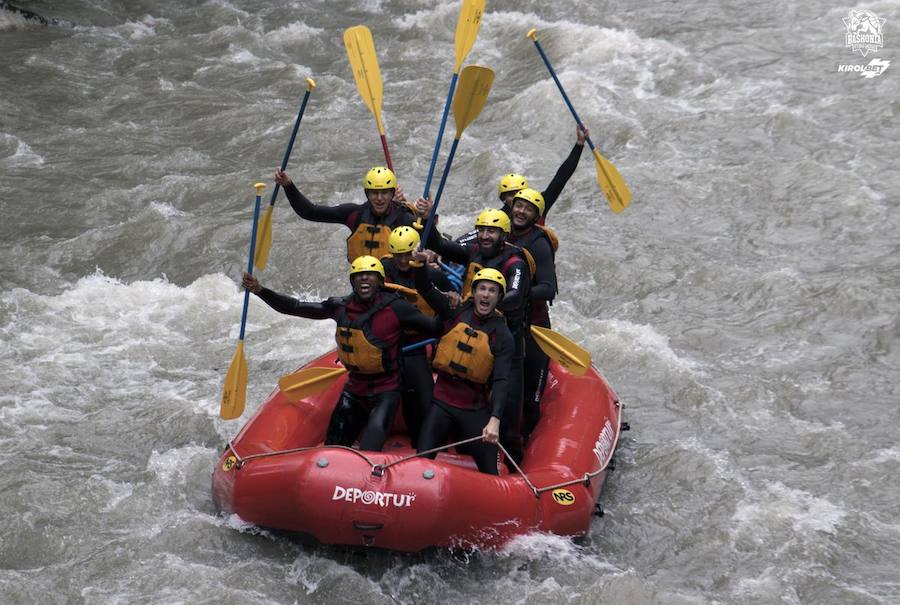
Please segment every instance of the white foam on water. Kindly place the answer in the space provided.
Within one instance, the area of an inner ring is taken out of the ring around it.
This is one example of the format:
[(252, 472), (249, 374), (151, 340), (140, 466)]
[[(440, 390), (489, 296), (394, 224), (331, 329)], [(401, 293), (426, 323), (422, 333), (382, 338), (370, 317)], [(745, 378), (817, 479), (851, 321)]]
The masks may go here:
[(0, 294), (0, 303), (7, 311), (9, 320), (0, 333), (0, 358), (13, 368), (5, 398), (13, 404), (0, 407), (0, 417), (22, 430), (34, 431), (37, 425), (71, 422), (109, 401), (134, 406), (150, 397), (171, 406), (181, 405), (215, 415), (218, 407), (214, 402), (221, 377), (216, 367), (227, 362), (235, 341), (226, 337), (233, 318), (240, 318), (241, 299), (233, 282), (223, 275), (206, 276), (183, 288), (161, 279), (127, 284), (99, 273), (83, 278), (59, 295), (48, 296), (17, 289)]
[[(130, 21), (125, 24), (124, 27), (127, 37), (133, 40), (141, 40), (145, 38), (157, 36), (157, 26), (161, 24), (166, 25), (170, 24), (169, 20), (164, 18), (157, 18), (147, 15), (138, 22)], [(128, 32), (130, 29), (130, 35)]]
[(683, 449), (700, 455), (714, 464), (716, 476), (730, 483), (735, 483), (740, 486), (745, 492), (750, 490), (751, 486), (749, 481), (743, 475), (740, 471), (729, 452), (722, 450), (713, 450), (695, 437), (682, 440), (677, 440), (675, 443)]
[(795, 603), (799, 605), (801, 601), (797, 597), (796, 593), (792, 590), (784, 587), (781, 569), (774, 566), (767, 566), (757, 577), (747, 577), (739, 578), (733, 594), (748, 599), (752, 602), (772, 602)]
[(700, 372), (700, 364), (692, 359), (678, 354), (671, 348), (669, 337), (659, 333), (653, 326), (645, 324), (636, 324), (625, 320), (612, 319), (597, 322), (597, 329), (586, 329), (579, 326), (566, 329), (574, 334), (581, 330), (590, 335), (589, 342), (599, 343), (603, 349), (611, 349), (618, 355), (628, 358), (652, 359), (671, 370), (692, 374)]
[(823, 497), (817, 497), (805, 491), (789, 487), (780, 482), (767, 482), (763, 490), (756, 493), (738, 503), (733, 518), (739, 531), (750, 531), (760, 536), (777, 531), (778, 526), (787, 524), (795, 536), (802, 536), (807, 532), (814, 531), (835, 535), (848, 512)]
[(168, 203), (155, 201), (150, 204), (150, 208), (157, 212), (162, 216), (166, 218), (188, 216), (187, 214), (179, 210), (170, 204)]
[(256, 55), (247, 49), (246, 48), (242, 48), (234, 44), (229, 44), (228, 50), (228, 54), (223, 58), (224, 62), (236, 64), (260, 66), (267, 62), (266, 60)]
[(187, 469), (195, 457), (214, 459), (216, 452), (212, 448), (196, 445), (189, 445), (160, 452), (153, 450), (147, 462), (147, 470), (155, 475), (163, 486), (184, 485), (187, 478)]
[(889, 448), (883, 448), (876, 451), (872, 457), (864, 460), (857, 460), (852, 463), (853, 466), (866, 466), (886, 464), (900, 462), (900, 448), (894, 447)]
[(622, 571), (610, 563), (599, 559), (584, 548), (577, 545), (571, 538), (540, 532), (533, 532), (516, 537), (501, 549), (496, 552), (496, 556), (537, 561), (549, 561), (556, 565), (568, 568), (575, 566), (590, 569), (596, 572), (605, 573)]
[(46, 160), (42, 156), (33, 151), (31, 147), (25, 141), (14, 135), (3, 132), (0, 136), (0, 145), (9, 149), (16, 148), (10, 155), (0, 158), (0, 167), (5, 168), (12, 168), (33, 167), (42, 166)]
[(296, 21), (277, 28), (266, 34), (267, 37), (276, 37), (280, 42), (291, 41), (306, 41), (309, 37), (317, 36), (324, 33), (324, 29), (312, 26), (302, 21)]

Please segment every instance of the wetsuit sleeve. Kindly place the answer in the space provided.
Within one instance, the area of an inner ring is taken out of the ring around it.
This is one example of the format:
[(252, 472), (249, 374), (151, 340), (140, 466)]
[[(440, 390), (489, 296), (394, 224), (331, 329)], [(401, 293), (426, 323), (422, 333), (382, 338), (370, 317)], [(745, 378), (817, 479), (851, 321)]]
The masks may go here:
[(444, 319), (449, 319), (453, 312), (450, 308), (448, 297), (437, 289), (430, 277), (432, 273), (428, 271), (428, 267), (423, 265), (419, 267), (414, 267), (413, 271), (415, 287), (417, 291), (434, 310), (437, 316)]
[(464, 245), (445, 238), (440, 234), (436, 228), (432, 228), (426, 243), (426, 248), (437, 252), (443, 259), (460, 264), (467, 264), (469, 259), (468, 248)]
[(496, 331), (491, 347), (491, 351), (494, 356), (494, 364), (492, 374), (491, 415), (502, 419), (509, 386), (509, 380), (512, 367), (512, 359), (514, 352), (514, 342), (511, 334), (502, 319), (501, 324)]
[(347, 224), (348, 217), (359, 208), (359, 204), (342, 204), (335, 206), (329, 206), (314, 204), (299, 191), (295, 185), (292, 183), (283, 188), (291, 206), (298, 215), (305, 219), (316, 222)]
[(518, 309), (523, 305), (529, 294), (529, 268), (525, 260), (515, 256), (516, 261), (508, 265), (504, 270), (504, 274), (507, 284), (507, 290), (501, 302), (497, 307), (500, 311), (508, 312)]
[(530, 299), (535, 300), (552, 301), (557, 291), (557, 281), (555, 269), (555, 264), (552, 253), (552, 249), (546, 238), (542, 237), (536, 240), (529, 250), (534, 258), (536, 270), (529, 294)]
[(580, 159), (584, 146), (575, 144), (569, 155), (563, 162), (558, 169), (552, 181), (542, 193), (545, 204), (545, 210), (543, 216), (546, 217), (550, 209), (557, 199), (570, 178), (574, 173)]
[(423, 314), (410, 303), (402, 299), (398, 299), (391, 303), (391, 308), (397, 316), (401, 326), (415, 330), (418, 332), (432, 336), (436, 336), (441, 334), (443, 324), (439, 317), (429, 317)]
[(272, 308), (280, 313), (312, 319), (331, 319), (334, 314), (334, 305), (329, 301), (325, 301), (318, 303), (302, 302), (292, 297), (274, 292), (264, 287), (257, 296)]
[(432, 268), (434, 267), (427, 266), (427, 272), (430, 280), (439, 291), (446, 292), (454, 289), (453, 286), (443, 271)]

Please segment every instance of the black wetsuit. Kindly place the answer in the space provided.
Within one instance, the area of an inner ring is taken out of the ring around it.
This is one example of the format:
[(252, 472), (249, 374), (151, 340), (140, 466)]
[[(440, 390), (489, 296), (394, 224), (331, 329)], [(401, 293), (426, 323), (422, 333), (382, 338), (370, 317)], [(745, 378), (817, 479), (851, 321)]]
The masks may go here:
[(374, 306), (384, 304), (382, 308), (373, 314), (368, 321), (368, 331), (384, 345), (388, 366), (383, 374), (364, 374), (349, 370), (348, 379), (339, 401), (332, 414), (324, 444), (350, 446), (359, 435), (360, 449), (379, 451), (387, 438), (394, 415), (400, 402), (399, 351), (402, 328), (410, 328), (426, 334), (440, 334), (441, 320), (425, 316), (398, 295), (387, 292), (379, 292), (369, 301), (363, 301), (356, 295), (340, 298), (331, 298), (318, 303), (306, 302), (263, 288), (258, 296), (271, 307), (281, 313), (312, 319), (332, 319), (338, 321), (345, 317), (352, 321)]
[[(450, 436), (455, 442), (480, 435), (492, 416), (502, 420), (508, 398), (507, 391), (511, 381), (511, 367), (514, 348), (513, 339), (502, 315), (496, 312), (485, 318), (479, 317), (474, 311), (474, 303), (470, 300), (451, 310), (447, 297), (430, 282), (425, 271), (416, 269), (417, 290), (421, 293), (443, 321), (443, 330), (445, 334), (460, 322), (487, 334), (491, 353), (494, 358), (491, 375), (486, 384), (480, 384), (437, 370), (433, 402), (421, 433), (418, 451), (425, 451), (445, 444)], [(496, 475), (498, 454), (497, 446), (479, 440), (459, 447), (460, 452), (472, 455), (480, 471)], [(434, 459), (435, 453), (428, 456)]]
[[(529, 324), (549, 328), (550, 322), (548, 307), (557, 293), (557, 282), (555, 266), (555, 254), (549, 238), (541, 229), (533, 226), (520, 232), (514, 231), (507, 239), (514, 244), (528, 250), (535, 262), (536, 268), (529, 296)], [(536, 343), (529, 329), (525, 334), (522, 434), (527, 439), (540, 418), (540, 401), (546, 381), (549, 363), (549, 359)]]
[[(421, 346), (407, 352), (401, 352), (400, 361), (402, 396), (402, 407), (405, 421), (413, 447), (417, 446), (420, 429), (431, 405), (433, 388), (434, 384), (429, 360), (427, 354), (427, 347)], [(415, 290), (414, 270), (401, 271), (392, 257), (384, 257), (382, 261), (385, 272), (386, 282), (397, 284)], [(442, 291), (448, 291), (452, 289), (450, 282), (441, 271), (428, 267), (428, 274), (433, 283)], [(404, 331), (401, 341), (401, 349), (433, 336), (414, 331)]]
[(507, 402), (501, 424), (501, 441), (509, 453), (517, 462), (521, 460), (523, 449), (521, 430), (521, 420), (523, 405), (523, 368), (525, 349), (525, 333), (527, 329), (528, 300), (531, 280), (529, 266), (515, 246), (505, 243), (500, 252), (487, 256), (483, 254), (478, 243), (462, 244), (444, 238), (434, 230), (429, 236), (428, 247), (450, 261), (467, 266), (473, 262), (487, 268), (497, 269), (504, 275), (507, 285), (505, 296), (497, 307), (506, 318), (507, 325), (513, 337), (515, 346)]

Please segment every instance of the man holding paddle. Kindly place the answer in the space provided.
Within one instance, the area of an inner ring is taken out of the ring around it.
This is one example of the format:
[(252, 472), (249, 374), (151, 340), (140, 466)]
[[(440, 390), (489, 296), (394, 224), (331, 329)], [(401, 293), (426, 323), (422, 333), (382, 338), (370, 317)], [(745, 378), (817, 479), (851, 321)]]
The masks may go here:
[(383, 447), (401, 397), (399, 367), (400, 343), (403, 328), (410, 328), (426, 334), (440, 333), (440, 321), (424, 315), (399, 295), (383, 290), (384, 270), (381, 261), (369, 255), (354, 259), (349, 272), (353, 293), (343, 298), (330, 298), (321, 302), (304, 302), (262, 287), (256, 277), (244, 272), (242, 285), (280, 313), (313, 319), (333, 319), (337, 322), (336, 336), (339, 358), (348, 371), (348, 380), (330, 420), (324, 444), (351, 446), (358, 435), (360, 449), (378, 451)]
[[(584, 130), (577, 126), (576, 131), (577, 139), (570, 153), (559, 167), (549, 185), (541, 194), (545, 204), (545, 211), (538, 219), (538, 224), (543, 225), (546, 219), (546, 215), (557, 200), (565, 186), (577, 168), (589, 131), (585, 126)], [(517, 192), (530, 186), (526, 177), (517, 173), (509, 173), (500, 178), (498, 185), (499, 198), (503, 204), (500, 209), (512, 215), (513, 200)], [(476, 240), (476, 231), (471, 231), (456, 239), (463, 244)]]
[(394, 200), (397, 189), (397, 181), (393, 171), (385, 167), (374, 167), (364, 176), (363, 185), (367, 202), (360, 204), (346, 203), (331, 207), (313, 203), (300, 192), (287, 173), (280, 169), (276, 169), (275, 182), (282, 187), (294, 211), (303, 218), (317, 222), (344, 224), (352, 231), (347, 241), (347, 257), (349, 262), (360, 256), (368, 255), (379, 258), (389, 252), (388, 240), (391, 232), (395, 227), (412, 225), (417, 218), (409, 207)]

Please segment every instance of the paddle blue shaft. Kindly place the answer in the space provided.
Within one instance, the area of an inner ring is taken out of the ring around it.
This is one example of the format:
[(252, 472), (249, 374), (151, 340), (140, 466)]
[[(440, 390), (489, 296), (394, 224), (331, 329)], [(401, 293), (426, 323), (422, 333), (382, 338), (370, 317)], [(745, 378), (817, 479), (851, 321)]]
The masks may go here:
[(463, 267), (460, 267), (459, 272), (452, 267), (442, 262), (441, 261), (440, 267), (446, 272), (458, 278), (462, 276)]
[(437, 342), (437, 338), (431, 338), (409, 345), (402, 347), (401, 352), (406, 353), (433, 343)]
[[(293, 127), (289, 142), (282, 160), (280, 167), (281, 171), (285, 170), (289, 161), (302, 118), (304, 114), (311, 91), (308, 89), (304, 96)], [(281, 186), (276, 183), (269, 202), (269, 206), (274, 206)]]
[[(247, 272), (252, 275), (253, 271), (253, 262), (255, 251), (257, 229), (261, 205), (261, 196), (256, 194), (255, 206), (251, 239), (250, 249)], [(245, 289), (245, 293), (243, 307), (239, 340), (244, 341), (246, 321), (248, 309), (250, 292), (249, 289)]]
[(450, 169), (460, 138), (454, 138), (439, 185), (435, 198), (434, 203), (430, 211), (427, 223), (421, 239), (420, 247), (424, 249), (434, 222), (437, 210), (440, 200)]
[(452, 77), (441, 120), (436, 142), (431, 160), (423, 195), (424, 198), (428, 199), (430, 192), (430, 188), (432, 181), (435, 167), (450, 108), (453, 95), (458, 78), (458, 72), (454, 72)]
[[(585, 127), (566, 93), (540, 43), (535, 39), (533, 41), (541, 57), (558, 88), (567, 106), (581, 130), (584, 131)], [(591, 150), (595, 150), (594, 145), (589, 137), (585, 138)]]

